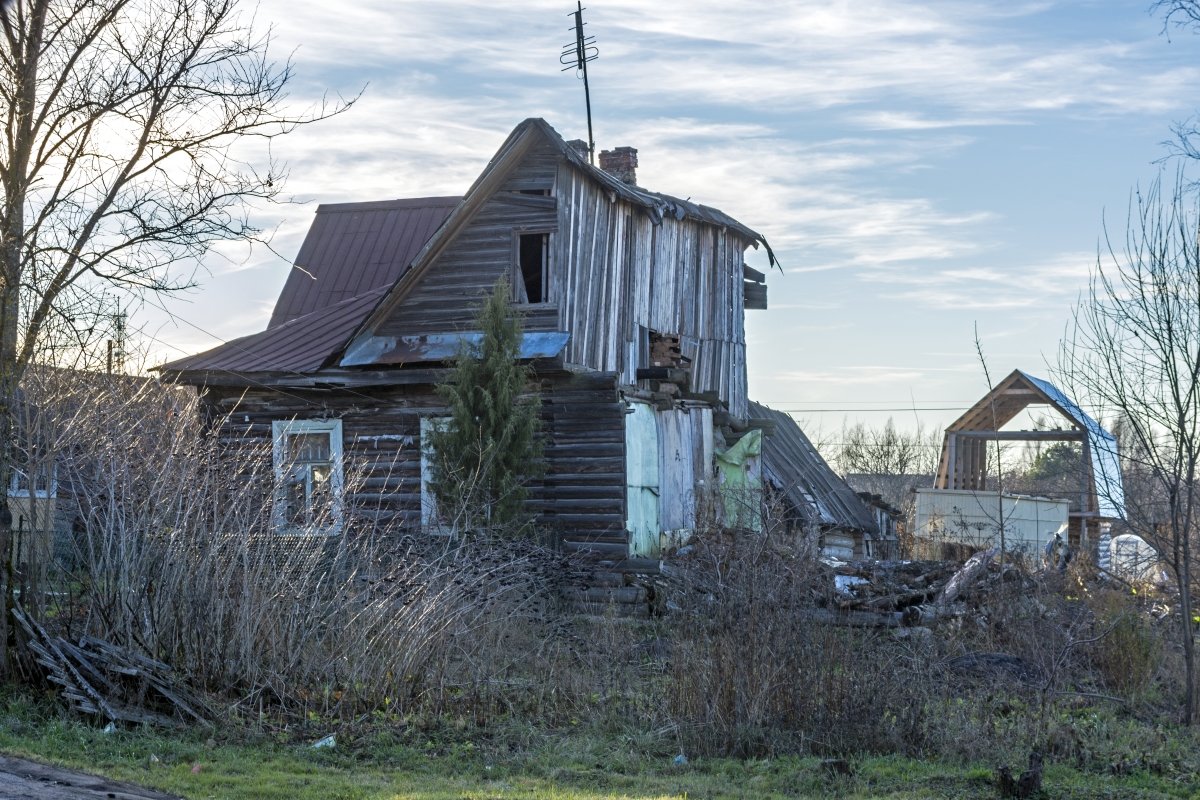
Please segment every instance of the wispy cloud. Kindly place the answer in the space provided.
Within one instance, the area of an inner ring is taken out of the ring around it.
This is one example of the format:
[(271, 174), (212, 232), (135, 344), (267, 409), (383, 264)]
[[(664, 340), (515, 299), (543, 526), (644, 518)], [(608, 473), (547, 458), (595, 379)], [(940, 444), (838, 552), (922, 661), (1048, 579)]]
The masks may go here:
[(863, 271), (859, 277), (863, 280), (891, 286), (892, 297), (898, 302), (922, 308), (963, 311), (1024, 310), (1035, 308), (1062, 308), (1070, 306), (1087, 279), (1096, 255), (1083, 252), (1063, 253), (1041, 262), (1005, 267), (984, 265), (961, 268)]

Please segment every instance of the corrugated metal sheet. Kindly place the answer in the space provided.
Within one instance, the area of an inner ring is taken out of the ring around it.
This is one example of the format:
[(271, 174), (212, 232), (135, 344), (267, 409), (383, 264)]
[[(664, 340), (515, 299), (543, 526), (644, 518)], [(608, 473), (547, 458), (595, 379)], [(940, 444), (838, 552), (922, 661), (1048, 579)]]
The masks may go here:
[(430, 197), (398, 200), (321, 205), (296, 258), (292, 269), (277, 301), (268, 327), (272, 328), (291, 320), (383, 286), (391, 286), (462, 199), (458, 197)]
[(915, 535), (919, 538), (939, 542), (953, 542), (982, 548), (999, 545), (1000, 532), (1003, 525), (1005, 548), (1010, 551), (1020, 551), (1033, 558), (1039, 558), (1046, 543), (1060, 530), (1064, 530), (1068, 520), (1069, 501), (1064, 500), (997, 493), (992, 491), (953, 490), (917, 488)]
[(1103, 518), (1124, 519), (1124, 498), (1122, 474), (1119, 461), (1118, 444), (1116, 438), (1081, 409), (1074, 401), (1048, 382), (1018, 370), (1023, 377), (1033, 384), (1064, 413), (1086, 431), (1089, 444), (1099, 512)]
[(751, 417), (770, 420), (775, 427), (765, 438), (763, 452), (764, 474), (768, 482), (811, 522), (821, 526), (856, 530), (875, 535), (878, 529), (872, 513), (846, 482), (835, 474), (790, 415), (751, 401), (749, 407)]
[(385, 294), (388, 287), (380, 287), (373, 291), (294, 319), (259, 333), (233, 340), (208, 351), (171, 362), (158, 368), (164, 377), (177, 378), (186, 372), (207, 371), (238, 373), (275, 372), (309, 373), (317, 370), (339, 351), (364, 317), (375, 307)]

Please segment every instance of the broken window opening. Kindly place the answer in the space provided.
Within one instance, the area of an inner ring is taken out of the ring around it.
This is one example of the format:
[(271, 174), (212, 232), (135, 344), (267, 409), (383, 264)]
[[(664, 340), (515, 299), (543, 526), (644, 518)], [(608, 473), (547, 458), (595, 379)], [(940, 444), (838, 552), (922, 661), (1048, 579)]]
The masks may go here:
[(517, 249), (518, 263), (521, 279), (518, 283), (518, 296), (515, 301), (519, 303), (538, 304), (549, 302), (549, 234), (544, 232), (538, 233), (523, 233), (518, 235)]

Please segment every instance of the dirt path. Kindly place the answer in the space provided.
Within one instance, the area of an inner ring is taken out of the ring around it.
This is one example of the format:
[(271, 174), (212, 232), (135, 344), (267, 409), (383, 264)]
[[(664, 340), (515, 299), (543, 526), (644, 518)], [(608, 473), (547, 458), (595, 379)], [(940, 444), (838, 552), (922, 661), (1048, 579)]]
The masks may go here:
[(0, 800), (153, 800), (181, 800), (176, 796), (164, 794), (130, 784), (113, 781), (93, 775), (68, 770), (22, 759), (0, 756)]

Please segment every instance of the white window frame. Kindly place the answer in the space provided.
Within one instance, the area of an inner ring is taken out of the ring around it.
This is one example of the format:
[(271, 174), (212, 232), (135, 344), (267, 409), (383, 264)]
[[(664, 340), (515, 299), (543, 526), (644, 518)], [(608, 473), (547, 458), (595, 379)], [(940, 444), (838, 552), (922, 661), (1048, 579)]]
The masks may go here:
[(433, 452), (430, 436), (433, 431), (446, 432), (452, 419), (447, 416), (428, 416), (420, 418), (420, 480), (421, 522), (422, 530), (429, 534), (455, 536), (456, 528), (453, 522), (442, 518), (438, 508), (437, 498), (432, 485), (433, 472), (431, 459)]
[[(292, 419), (272, 421), (273, 447), (273, 462), (275, 481), (275, 498), (273, 506), (273, 523), (277, 532), (291, 534), (324, 535), (335, 535), (341, 532), (344, 520), (343, 495), (344, 488), (342, 422), (338, 419)], [(328, 433), (330, 440), (330, 493), (332, 498), (329, 523), (324, 525), (310, 525), (298, 526), (288, 523), (285, 485), (294, 466), (287, 463), (287, 438), (293, 435), (306, 435), (315, 433)]]
[[(51, 461), (48, 465), (49, 487), (42, 489), (30, 488), (26, 471), (13, 466), (11, 471), (8, 495), (11, 497), (24, 498), (32, 497), (42, 499), (52, 499), (57, 497), (57, 464)], [(21, 477), (26, 477), (25, 487), (21, 486)], [(34, 469), (47, 465), (37, 464)]]

